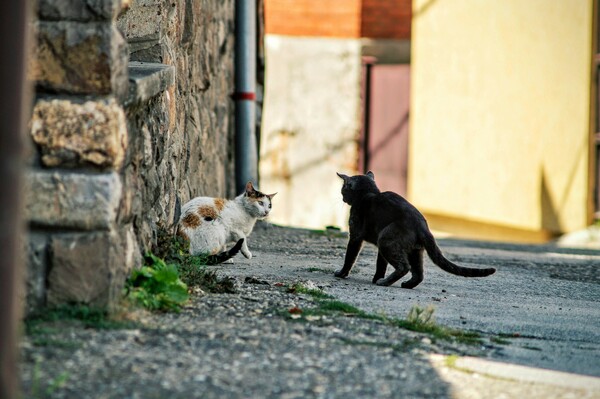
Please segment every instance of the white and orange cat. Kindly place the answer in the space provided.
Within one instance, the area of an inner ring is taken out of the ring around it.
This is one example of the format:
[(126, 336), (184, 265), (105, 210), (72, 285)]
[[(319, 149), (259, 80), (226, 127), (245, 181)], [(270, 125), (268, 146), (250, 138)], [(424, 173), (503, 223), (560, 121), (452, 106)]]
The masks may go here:
[[(178, 225), (178, 235), (190, 241), (190, 255), (208, 255), (213, 257), (212, 263), (220, 263), (232, 257), (241, 249), (242, 254), (248, 259), (252, 259), (252, 254), (248, 248), (247, 240), (257, 220), (267, 218), (273, 205), (271, 201), (275, 194), (264, 194), (253, 187), (252, 182), (248, 182), (244, 193), (231, 200), (209, 197), (196, 197), (183, 205)], [(227, 244), (237, 242), (231, 249), (227, 250)]]

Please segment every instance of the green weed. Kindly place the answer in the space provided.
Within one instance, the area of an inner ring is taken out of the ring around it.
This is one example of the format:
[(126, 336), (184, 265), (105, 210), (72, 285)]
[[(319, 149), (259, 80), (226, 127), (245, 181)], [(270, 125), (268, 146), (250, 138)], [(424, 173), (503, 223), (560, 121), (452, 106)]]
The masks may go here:
[(181, 306), (188, 300), (189, 296), (186, 284), (179, 277), (178, 269), (173, 265), (167, 265), (165, 261), (151, 254), (147, 254), (145, 261), (146, 265), (132, 271), (126, 285), (127, 295), (133, 302), (150, 310), (175, 311), (179, 311)]
[(50, 335), (58, 332), (59, 328), (55, 326), (49, 325), (49, 323), (60, 321), (75, 321), (86, 328), (105, 329), (123, 329), (136, 328), (138, 325), (130, 321), (117, 320), (110, 317), (107, 310), (83, 305), (71, 304), (45, 309), (34, 314), (25, 319), (25, 331), (27, 335), (36, 336)]
[(317, 299), (331, 299), (334, 297), (330, 295), (317, 288), (310, 288), (300, 283), (296, 283), (289, 287), (288, 292), (293, 293), (304, 294), (309, 295)]
[(63, 305), (58, 307), (45, 309), (27, 317), (23, 322), (24, 331), (30, 340), (31, 344), (37, 347), (49, 347), (70, 350), (75, 350), (81, 347), (81, 343), (76, 340), (72, 341), (58, 336), (67, 326), (74, 326), (79, 328), (108, 329), (124, 329), (139, 328), (139, 324), (128, 320), (118, 320), (111, 317), (106, 310), (80, 305)]
[(217, 293), (234, 293), (236, 292), (234, 280), (228, 277), (222, 278), (218, 278), (216, 271), (208, 270), (204, 265), (194, 266), (184, 266), (178, 265), (178, 269), (181, 275), (182, 280), (186, 282), (189, 287), (199, 287), (206, 292)]
[(49, 382), (45, 388), (42, 388), (40, 373), (40, 361), (37, 359), (33, 369), (32, 376), (32, 382), (30, 394), (28, 397), (35, 398), (45, 398), (50, 396), (58, 389), (62, 388), (66, 385), (69, 375), (67, 372), (63, 372)]
[(480, 334), (474, 332), (455, 329), (439, 325), (435, 322), (433, 317), (434, 307), (423, 308), (415, 304), (410, 310), (406, 319), (394, 319), (390, 321), (399, 327), (412, 331), (426, 333), (437, 339), (446, 340), (455, 340), (462, 343), (478, 345), (482, 343)]
[(316, 237), (339, 238), (344, 238), (348, 235), (346, 233), (342, 232), (340, 228), (336, 226), (328, 226), (323, 230), (309, 230), (308, 234), (311, 236)]
[(194, 287), (198, 287), (207, 292), (218, 293), (235, 293), (235, 285), (233, 280), (229, 278), (219, 278), (215, 272), (207, 268), (209, 256), (197, 256), (189, 254), (189, 242), (181, 237), (172, 235), (167, 230), (160, 228), (157, 234), (157, 243), (153, 248), (153, 254), (157, 257), (163, 259), (165, 263), (175, 266), (180, 278), (189, 288)]
[(323, 295), (327, 296), (322, 299), (317, 298), (316, 307), (302, 309), (300, 313), (301, 318), (293, 318), (301, 321), (314, 316), (330, 316), (341, 315), (349, 317), (356, 317), (374, 320), (383, 320), (382, 316), (372, 314), (363, 311), (347, 303), (332, 299), (332, 297), (323, 293)]
[(420, 326), (430, 326), (435, 325), (433, 314), (435, 310), (433, 306), (429, 306), (425, 308), (418, 306), (413, 306), (409, 311), (406, 321), (415, 325)]
[[(433, 315), (435, 311), (433, 307), (422, 308), (418, 306), (413, 306), (410, 310), (406, 319), (390, 318), (384, 315), (380, 315), (367, 312), (347, 303), (329, 298), (316, 301), (316, 307), (296, 310), (293, 312), (286, 312), (288, 318), (300, 321), (305, 321), (309, 320), (311, 316), (330, 316), (341, 315), (379, 321), (411, 331), (428, 334), (433, 338), (450, 341), (454, 340), (462, 343), (474, 345), (480, 345), (482, 341), (479, 333), (454, 329), (439, 325), (435, 323)], [(297, 316), (291, 316), (294, 312)]]
[(152, 253), (156, 256), (169, 262), (180, 255), (185, 254), (189, 254), (189, 242), (182, 237), (177, 235), (174, 235), (169, 231), (163, 227), (158, 227), (156, 244), (152, 246)]
[(454, 354), (450, 355), (448, 355), (445, 359), (445, 363), (446, 367), (453, 368), (457, 367), (456, 366), (456, 363), (459, 358), (459, 356)]
[(493, 343), (501, 345), (510, 345), (511, 343), (512, 342), (500, 336), (492, 336), (491, 338), (490, 336), (490, 341)]

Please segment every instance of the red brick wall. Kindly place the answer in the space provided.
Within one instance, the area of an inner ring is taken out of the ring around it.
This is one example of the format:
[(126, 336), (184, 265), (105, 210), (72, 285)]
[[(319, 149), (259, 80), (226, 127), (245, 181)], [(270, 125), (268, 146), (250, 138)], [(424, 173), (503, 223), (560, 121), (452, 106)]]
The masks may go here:
[(410, 39), (411, 30), (412, 0), (362, 0), (361, 37), (372, 38)]
[(406, 39), (410, 38), (411, 8), (411, 0), (265, 0), (265, 33), (295, 36), (310, 36), (356, 38), (360, 37)]
[(265, 0), (265, 27), (267, 34), (277, 34), (295, 36), (347, 37), (355, 38), (360, 36), (360, 15), (361, 7), (360, 0)]

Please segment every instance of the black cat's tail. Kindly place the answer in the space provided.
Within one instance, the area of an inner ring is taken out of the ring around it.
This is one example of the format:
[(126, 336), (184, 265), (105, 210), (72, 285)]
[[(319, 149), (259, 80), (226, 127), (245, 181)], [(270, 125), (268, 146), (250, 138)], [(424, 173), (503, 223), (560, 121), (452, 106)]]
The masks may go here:
[(440, 249), (437, 245), (433, 236), (429, 232), (424, 240), (425, 249), (428, 255), (436, 265), (445, 271), (452, 274), (465, 277), (484, 277), (495, 273), (496, 269), (494, 268), (485, 268), (483, 269), (463, 267), (455, 264), (444, 257)]
[(244, 240), (243, 238), (238, 240), (234, 246), (228, 250), (217, 254), (208, 256), (206, 260), (206, 265), (215, 265), (226, 261), (236, 255), (240, 250), (242, 246)]

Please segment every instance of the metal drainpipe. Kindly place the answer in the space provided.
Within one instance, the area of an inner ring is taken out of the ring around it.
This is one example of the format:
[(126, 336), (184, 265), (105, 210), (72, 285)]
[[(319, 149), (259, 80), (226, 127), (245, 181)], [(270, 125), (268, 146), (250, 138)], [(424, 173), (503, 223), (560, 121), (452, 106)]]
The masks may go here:
[(236, 192), (240, 193), (244, 191), (246, 183), (250, 180), (257, 184), (257, 148), (255, 132), (256, 120), (255, 95), (256, 83), (256, 0), (235, 0), (235, 92), (232, 96), (235, 102), (235, 160)]

